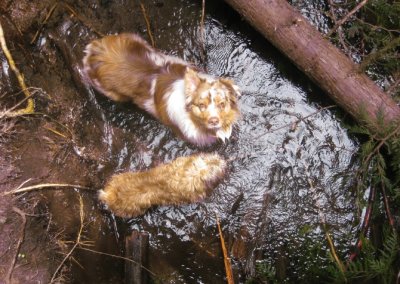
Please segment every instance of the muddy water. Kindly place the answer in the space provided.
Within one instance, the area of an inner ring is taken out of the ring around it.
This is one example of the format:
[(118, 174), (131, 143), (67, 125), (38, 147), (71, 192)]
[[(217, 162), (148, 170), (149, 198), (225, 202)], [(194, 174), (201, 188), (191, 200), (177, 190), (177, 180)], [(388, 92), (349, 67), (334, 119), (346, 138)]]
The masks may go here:
[[(145, 1), (157, 48), (195, 63), (214, 75), (232, 77), (242, 89), (242, 95), (239, 100), (242, 116), (229, 143), (215, 145), (205, 149), (200, 149), (179, 140), (166, 128), (146, 114), (129, 104), (117, 104), (108, 100), (80, 82), (79, 73), (83, 47), (96, 36), (94, 29), (106, 34), (124, 31), (135, 31), (147, 38), (146, 25), (137, 1), (92, 1), (87, 2), (72, 1), (71, 5), (86, 18), (84, 23), (59, 10), (36, 42), (34, 51), (45, 66), (30, 78), (49, 92), (58, 91), (60, 108), (53, 115), (66, 124), (73, 134), (73, 141), (65, 151), (77, 160), (76, 165), (66, 168), (60, 163), (52, 164), (54, 172), (62, 173), (66, 181), (85, 181), (99, 189), (112, 174), (126, 171), (143, 170), (178, 157), (202, 151), (216, 151), (230, 161), (229, 175), (210, 197), (199, 203), (177, 207), (167, 206), (150, 209), (143, 217), (127, 220), (115, 218), (97, 203), (95, 194), (85, 194), (85, 200), (92, 225), (87, 238), (94, 241), (96, 250), (122, 253), (123, 236), (133, 230), (147, 232), (150, 236), (149, 267), (163, 283), (225, 283), (225, 275), (216, 224), (216, 214), (220, 218), (237, 281), (242, 282), (255, 273), (257, 264), (264, 263), (275, 268), (277, 280), (290, 282), (306, 279), (324, 279), (324, 264), (320, 257), (326, 255), (328, 250), (320, 219), (325, 219), (340, 254), (345, 255), (355, 224), (355, 202), (350, 192), (351, 178), (356, 169), (353, 160), (357, 144), (340, 124), (336, 109), (320, 109), (332, 104), (321, 91), (310, 82), (266, 41), (257, 34), (223, 3), (208, 1), (205, 20), (206, 39), (205, 43), (206, 56), (202, 57), (202, 45), (199, 28), (201, 5), (196, 1), (183, 0)], [(84, 268), (73, 266), (71, 281), (77, 283), (105, 283), (122, 278), (122, 263), (101, 262), (94, 254), (81, 254), (76, 256)], [(64, 197), (76, 212), (78, 208), (76, 195)], [(53, 205), (54, 214), (64, 214)], [(54, 205), (60, 196), (52, 195)], [(71, 225), (76, 231), (77, 223)]]

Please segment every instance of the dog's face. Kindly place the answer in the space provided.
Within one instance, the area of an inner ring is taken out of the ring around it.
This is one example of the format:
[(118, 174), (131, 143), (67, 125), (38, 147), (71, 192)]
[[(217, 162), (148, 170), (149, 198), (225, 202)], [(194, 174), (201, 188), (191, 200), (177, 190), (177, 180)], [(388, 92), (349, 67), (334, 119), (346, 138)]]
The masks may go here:
[(232, 126), (236, 121), (239, 115), (239, 111), (237, 105), (237, 98), (240, 94), (237, 86), (231, 80), (223, 78), (217, 79), (212, 79), (200, 77), (196, 72), (188, 68), (185, 75), (185, 92), (187, 109), (194, 123), (201, 128), (213, 133), (223, 140), (227, 139), (231, 134)]

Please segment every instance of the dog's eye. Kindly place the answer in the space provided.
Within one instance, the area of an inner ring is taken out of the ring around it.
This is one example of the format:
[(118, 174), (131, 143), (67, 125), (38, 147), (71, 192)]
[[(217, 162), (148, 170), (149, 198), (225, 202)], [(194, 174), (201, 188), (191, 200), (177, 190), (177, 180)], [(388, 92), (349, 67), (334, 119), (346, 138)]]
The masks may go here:
[(222, 103), (218, 103), (220, 104), (218, 105), (220, 109), (224, 109), (226, 105), (225, 102), (220, 102)]
[(198, 106), (201, 111), (204, 111), (206, 109), (206, 105), (202, 103), (201, 102)]

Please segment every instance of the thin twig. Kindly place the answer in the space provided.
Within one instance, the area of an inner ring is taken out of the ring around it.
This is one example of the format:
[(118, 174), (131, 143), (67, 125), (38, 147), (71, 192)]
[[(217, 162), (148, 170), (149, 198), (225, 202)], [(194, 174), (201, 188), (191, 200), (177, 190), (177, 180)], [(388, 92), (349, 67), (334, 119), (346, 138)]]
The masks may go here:
[(201, 45), (201, 52), (202, 62), (205, 66), (206, 60), (206, 49), (205, 45), (206, 41), (205, 28), (205, 22), (204, 24), (205, 18), (205, 0), (202, 0), (202, 7), (201, 16), (200, 27)]
[(359, 64), (358, 69), (362, 71), (364, 71), (367, 67), (369, 65), (374, 62), (375, 62), (384, 55), (386, 54), (393, 49), (396, 49), (400, 44), (400, 38), (398, 37), (397, 37), (385, 45), (383, 48), (371, 53), (364, 57), (363, 61)]
[(82, 189), (93, 190), (92, 188), (80, 185), (68, 184), (50, 183), (46, 183), (44, 184), (40, 184), (26, 187), (14, 189), (15, 190), (8, 191), (1, 194), (3, 196), (15, 194), (19, 193), (32, 191), (40, 189), (55, 188), (64, 187)]
[(60, 5), (67, 9), (67, 10), (81, 22), (90, 29), (100, 36), (104, 36), (104, 34), (98, 31), (88, 24), (87, 24), (85, 19), (78, 14), (69, 4), (63, 2), (59, 2), (55, 4), (50, 8), (50, 9), (38, 30), (36, 32), (30, 43), (31, 44), (33, 44), (36, 40), (43, 28), (46, 24), (55, 11)]
[(77, 249), (78, 249), (91, 252), (96, 254), (103, 255), (119, 259), (125, 260), (129, 262), (131, 262), (137, 265), (140, 265), (142, 269), (146, 270), (147, 271), (154, 276), (157, 277), (157, 275), (153, 272), (139, 263), (133, 260), (126, 257), (124, 257), (116, 255), (106, 253), (102, 252), (101, 252), (87, 248), (83, 247), (77, 247)]
[(383, 200), (386, 213), (389, 223), (390, 226), (393, 231), (395, 231), (395, 229), (394, 225), (395, 225), (393, 216), (391, 213), (391, 212), (388, 199), (387, 196), (385, 186), (383, 179), (381, 179), (381, 191)]
[(41, 115), (44, 116), (44, 117), (49, 119), (53, 122), (60, 126), (68, 131), (71, 138), (75, 137), (74, 136), (74, 135), (71, 129), (66, 126), (58, 121), (54, 118), (45, 113), (40, 112), (36, 112), (33, 114), (37, 115)]
[[(345, 37), (343, 33), (343, 31), (341, 27), (338, 27), (338, 35), (339, 41), (343, 48), (346, 54), (350, 57), (351, 57), (351, 53), (350, 50), (345, 41)], [(329, 4), (331, 16), (331, 18), (334, 22), (336, 26), (337, 23), (337, 18), (335, 14), (333, 0), (329, 0)]]
[(344, 23), (354, 14), (359, 10), (366, 4), (367, 4), (367, 0), (364, 0), (361, 2), (354, 8), (344, 17), (335, 24), (335, 25), (327, 35), (327, 37), (330, 37), (336, 30), (337, 29)]
[(42, 30), (44, 26), (47, 22), (55, 10), (59, 3), (55, 3), (50, 9), (41, 25), (35, 34), (30, 43), (31, 44), (33, 44), (36, 40), (38, 36)]
[(53, 283), (54, 280), (60, 270), (63, 266), (65, 262), (71, 255), (75, 249), (80, 243), (82, 231), (83, 231), (84, 223), (84, 218), (83, 201), (82, 196), (79, 196), (80, 210), (80, 226), (76, 240), (75, 244), (64, 258), (57, 268), (52, 277), (50, 281), (50, 283)]
[(154, 46), (155, 48), (155, 43), (151, 30), (150, 24), (145, 7), (143, 3), (140, 3), (142, 13), (146, 23), (147, 29), (148, 34), (153, 48)]
[(202, 0), (202, 5), (201, 20), (200, 24), (201, 32), (201, 36), (203, 44), (203, 48), (204, 47), (205, 37), (205, 29), (204, 25), (205, 13), (205, 0)]
[(106, 36), (104, 34), (98, 31), (90, 25), (87, 23), (86, 19), (85, 19), (78, 14), (69, 4), (62, 2), (61, 4), (74, 15), (77, 19), (94, 32), (99, 36), (104, 37), (102, 36)]
[(222, 251), (223, 253), (225, 269), (226, 273), (227, 281), (228, 284), (234, 284), (233, 276), (232, 273), (232, 269), (230, 261), (230, 259), (228, 256), (227, 250), (226, 248), (224, 239), (221, 228), (218, 215), (216, 213), (216, 220), (220, 238)]
[(4, 32), (0, 21), (0, 44), (3, 51), (11, 68), (16, 76), (19, 83), (20, 87), (24, 94), (27, 99), (27, 106), (23, 109), (16, 111), (11, 112), (6, 116), (13, 117), (19, 116), (21, 115), (30, 114), (34, 112), (34, 103), (30, 93), (25, 83), (23, 76), (20, 72), (18, 68), (17, 68), (10, 52), (7, 47), (6, 41), (4, 36)]
[(66, 139), (68, 138), (67, 136), (60, 132), (52, 128), (48, 127), (44, 127), (45, 129), (50, 131), (57, 135), (62, 137)]
[(11, 265), (8, 271), (6, 278), (6, 283), (9, 284), (13, 283), (12, 279), (12, 275), (19, 252), (22, 244), (24, 240), (25, 229), (26, 225), (26, 217), (24, 212), (18, 208), (17, 207), (13, 207), (12, 210), (20, 215), (22, 219), (22, 223), (21, 228), (20, 237), (17, 243), (16, 251), (15, 256), (12, 261)]
[(290, 127), (294, 125), (296, 125), (300, 122), (323, 111), (324, 110), (336, 107), (335, 105), (329, 105), (331, 106), (324, 107), (304, 117), (300, 118), (299, 118), (295, 121), (272, 130), (268, 131), (267, 132), (253, 138), (254, 139), (258, 139), (266, 135), (267, 134), (280, 130), (284, 128)]

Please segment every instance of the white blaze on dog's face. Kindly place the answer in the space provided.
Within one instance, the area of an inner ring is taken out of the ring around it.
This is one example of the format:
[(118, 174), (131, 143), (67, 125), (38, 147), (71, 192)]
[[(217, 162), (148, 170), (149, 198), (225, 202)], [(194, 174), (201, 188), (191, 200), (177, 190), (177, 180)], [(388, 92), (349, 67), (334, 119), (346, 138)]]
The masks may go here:
[(195, 124), (204, 129), (215, 133), (215, 135), (224, 140), (230, 137), (233, 123), (236, 122), (239, 113), (236, 101), (236, 95), (238, 95), (238, 88), (230, 80), (221, 78), (221, 79), (204, 78), (199, 76), (195, 71), (188, 69), (185, 76), (185, 87), (186, 101), (191, 118)]

